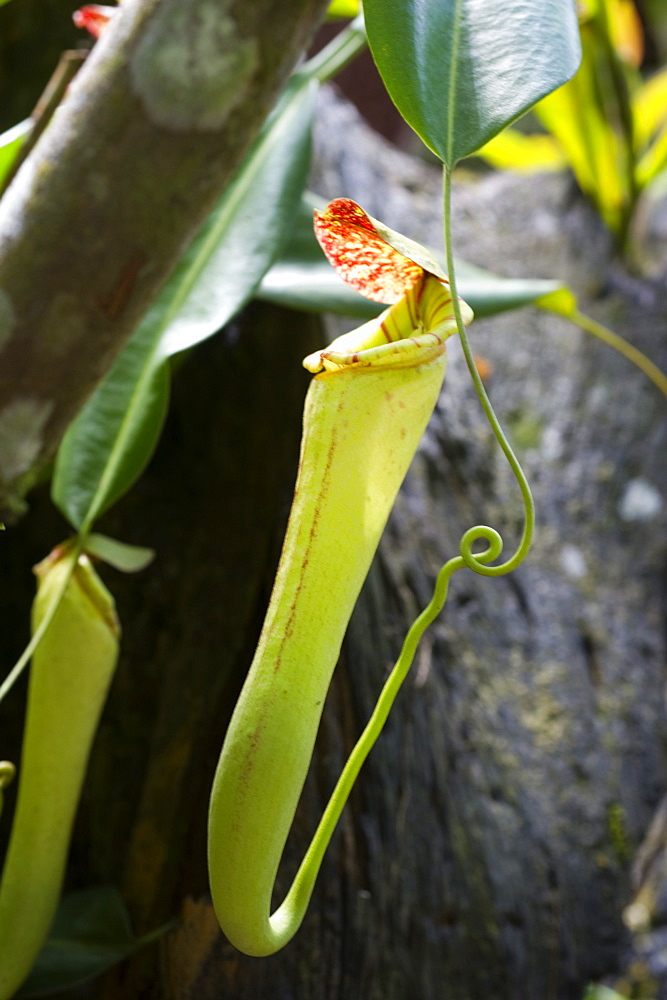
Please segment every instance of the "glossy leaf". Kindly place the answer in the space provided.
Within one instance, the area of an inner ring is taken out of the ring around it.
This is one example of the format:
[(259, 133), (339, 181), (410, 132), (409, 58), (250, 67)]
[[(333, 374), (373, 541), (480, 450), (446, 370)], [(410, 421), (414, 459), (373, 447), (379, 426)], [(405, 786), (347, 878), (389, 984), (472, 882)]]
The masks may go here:
[[(289, 307), (310, 311), (327, 311), (350, 317), (368, 319), (380, 313), (384, 307), (363, 297), (340, 279), (325, 257), (314, 236), (312, 224), (313, 209), (325, 206), (310, 194), (303, 199), (292, 229), (291, 236), (280, 257), (264, 277), (257, 293), (259, 298)], [(461, 261), (457, 261), (457, 272), (460, 295), (472, 308), (477, 316), (490, 315), (529, 304), (561, 287), (560, 282), (542, 279), (505, 279)], [(440, 267), (444, 267), (443, 257), (433, 254)], [(395, 236), (387, 227), (382, 227), (385, 233)], [(416, 246), (403, 237), (404, 245)]]
[(168, 928), (139, 939), (131, 933), (127, 912), (119, 893), (111, 887), (91, 887), (63, 896), (49, 936), (32, 972), (17, 994), (17, 998), (42, 997), (72, 988), (96, 976), (150, 943)]
[(172, 299), (162, 323), (165, 332), (160, 341), (160, 353), (169, 356), (199, 343), (224, 325), (251, 297), (261, 278), (272, 262), (289, 227), (305, 184), (310, 162), (311, 128), (316, 85), (306, 77), (295, 76), (253, 150), (216, 209), (206, 221), (195, 242), (179, 264), (170, 284)]
[(456, 268), (458, 289), (462, 298), (471, 305), (477, 317), (489, 316), (536, 303), (539, 298), (561, 288), (561, 283), (557, 280), (534, 278), (504, 278), (462, 261), (456, 261)]
[(102, 512), (114, 503), (138, 477), (155, 448), (166, 413), (169, 394), (169, 375), (167, 365), (158, 357), (152, 327), (142, 323), (102, 382), (67, 431), (58, 450), (52, 485), (52, 499), (76, 530), (87, 530)]
[(28, 134), (33, 129), (33, 123), (31, 119), (27, 119), (20, 123), (0, 135), (0, 188), (3, 182)]
[(400, 113), (433, 152), (450, 168), (463, 157), (471, 154), (551, 91), (565, 83), (576, 71), (580, 57), (580, 42), (574, 3), (567, 0), (434, 0), (365, 0), (364, 9), (369, 45), (385, 85)]
[(77, 530), (88, 530), (95, 519), (127, 490), (141, 472), (155, 447), (166, 411), (169, 380), (167, 358), (190, 347), (215, 333), (249, 300), (275, 256), (297, 208), (308, 171), (315, 82), (297, 74), (230, 185), (115, 364), (65, 435), (57, 457), (52, 490), (54, 501)]

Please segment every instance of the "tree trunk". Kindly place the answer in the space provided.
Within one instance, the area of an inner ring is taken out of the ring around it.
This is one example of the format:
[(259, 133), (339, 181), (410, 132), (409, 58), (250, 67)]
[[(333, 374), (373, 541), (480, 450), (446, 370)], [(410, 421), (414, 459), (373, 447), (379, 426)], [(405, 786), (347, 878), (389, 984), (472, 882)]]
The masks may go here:
[(20, 508), (22, 496), (54, 452), (66, 428), (111, 364), (241, 161), (323, 13), (324, 0), (225, 0), (139, 0), (118, 10), (71, 87), (57, 115), (0, 202), (0, 516), (9, 517)]
[[(662, 629), (666, 426), (663, 400), (628, 363), (549, 314), (526, 310), (473, 325), (474, 349), (490, 363), (489, 392), (530, 476), (538, 509), (538, 535), (532, 554), (518, 572), (496, 581), (458, 573), (446, 609), (422, 643), (414, 669), (364, 769), (327, 854), (303, 928), (284, 951), (268, 959), (246, 959), (222, 939), (205, 891), (205, 805), (224, 729), (256, 641), (280, 547), (296, 465), (301, 405), (307, 382), (298, 361), (324, 339), (316, 319), (255, 305), (223, 335), (193, 352), (175, 376), (173, 405), (160, 449), (136, 489), (103, 520), (101, 531), (156, 548), (159, 558), (141, 577), (111, 579), (124, 627), (123, 656), (94, 753), (74, 846), (70, 885), (109, 881), (121, 887), (139, 934), (179, 914), (179, 928), (91, 986), (85, 995), (120, 1000), (496, 1000), (581, 1000), (586, 982), (614, 969), (626, 944), (621, 912), (629, 897), (629, 863), (665, 787), (664, 636)], [(457, 551), (462, 531), (480, 521), (502, 529), (509, 553), (522, 528), (518, 493), (482, 419), (456, 344), (440, 402), (400, 497), (354, 614), (327, 703), (316, 752), (279, 879), (278, 894), (286, 890), (346, 756), (369, 715), (410, 622), (429, 598), (438, 567)], [(459, 181), (455, 195), (456, 250), (460, 256), (510, 276), (560, 276), (578, 291), (583, 309), (608, 322), (665, 367), (663, 287), (628, 277), (610, 262), (608, 243), (597, 222), (560, 174), (527, 179), (495, 174)], [(369, 134), (350, 109), (326, 95), (319, 118), (317, 190), (356, 198), (375, 216), (419, 239), (437, 243), (438, 175)], [(1, 580), (9, 624), (18, 620), (27, 587), (17, 569), (59, 538), (39, 496), (32, 516), (18, 530)], [(2, 711), (18, 712), (18, 695)]]

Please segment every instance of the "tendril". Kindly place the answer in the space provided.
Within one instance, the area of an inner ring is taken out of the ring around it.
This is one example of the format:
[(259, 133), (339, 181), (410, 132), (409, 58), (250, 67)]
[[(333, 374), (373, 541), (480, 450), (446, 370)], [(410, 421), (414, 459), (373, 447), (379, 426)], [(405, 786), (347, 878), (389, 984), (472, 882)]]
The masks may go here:
[[(535, 509), (530, 487), (522, 468), (511, 447), (490, 402), (476, 366), (461, 314), (452, 246), (451, 221), (451, 173), (448, 167), (443, 167), (444, 229), (448, 275), (459, 336), (465, 358), (476, 392), (491, 428), (512, 470), (521, 492), (524, 508), (524, 528), (519, 544), (511, 557), (499, 565), (493, 566), (486, 565), (501, 554), (503, 547), (502, 537), (495, 530), (487, 526), (476, 526), (466, 531), (461, 541), (461, 557), (465, 565), (477, 574), (490, 577), (505, 575), (518, 567), (527, 554), (531, 546), (535, 522)], [(483, 554), (472, 554), (471, 546), (477, 539), (485, 539), (490, 545)]]

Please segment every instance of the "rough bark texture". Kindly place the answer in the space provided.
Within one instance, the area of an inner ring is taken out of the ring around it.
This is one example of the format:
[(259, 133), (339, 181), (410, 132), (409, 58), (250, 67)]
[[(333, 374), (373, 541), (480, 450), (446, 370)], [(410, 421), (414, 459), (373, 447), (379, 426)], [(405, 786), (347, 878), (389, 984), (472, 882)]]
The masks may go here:
[[(301, 400), (306, 383), (297, 363), (321, 335), (309, 319), (252, 306), (239, 326), (195, 352), (175, 378), (174, 402), (163, 443), (141, 484), (104, 520), (103, 531), (157, 548), (159, 559), (142, 577), (112, 580), (125, 630), (124, 654), (95, 751), (74, 847), (71, 885), (107, 880), (121, 886), (139, 933), (181, 912), (182, 924), (171, 935), (89, 988), (86, 996), (137, 1000), (581, 1000), (586, 982), (614, 969), (626, 944), (621, 912), (629, 897), (629, 864), (665, 786), (664, 499), (666, 493), (664, 400), (627, 363), (558, 319), (530, 309), (473, 325), (474, 348), (493, 365), (488, 387), (533, 482), (540, 526), (533, 554), (517, 574), (494, 582), (459, 573), (446, 610), (423, 644), (415, 667), (361, 776), (329, 851), (303, 928), (282, 954), (263, 960), (241, 957), (220, 936), (205, 892), (204, 837), (206, 798), (225, 724), (255, 643), (279, 549), (294, 474)], [(510, 546), (521, 528), (517, 492), (482, 419), (458, 350), (453, 345), (442, 400), (403, 490), (350, 626), (278, 887), (284, 893), (350, 747), (368, 716), (409, 622), (430, 596), (433, 576), (470, 524), (481, 521), (501, 527)], [(454, 197), (459, 255), (508, 275), (562, 276), (580, 293), (583, 306), (665, 364), (665, 288), (626, 277), (609, 263), (608, 244), (599, 224), (562, 176), (522, 179), (493, 175), (460, 180)], [(438, 173), (390, 150), (329, 96), (319, 116), (317, 189), (325, 195), (350, 195), (390, 225), (431, 243), (438, 243)], [(1, 581), (18, 580), (22, 544), (35, 560), (58, 536), (38, 497), (35, 514), (14, 534)], [(21, 586), (8, 593), (8, 617), (19, 645)], [(2, 712), (18, 713), (18, 695)]]
[(62, 109), (0, 204), (0, 506), (7, 516), (55, 448), (65, 428), (112, 361), (255, 136), (289, 70), (302, 51), (325, 7), (323, 0), (224, 0), (134, 0), (122, 5), (70, 91)]

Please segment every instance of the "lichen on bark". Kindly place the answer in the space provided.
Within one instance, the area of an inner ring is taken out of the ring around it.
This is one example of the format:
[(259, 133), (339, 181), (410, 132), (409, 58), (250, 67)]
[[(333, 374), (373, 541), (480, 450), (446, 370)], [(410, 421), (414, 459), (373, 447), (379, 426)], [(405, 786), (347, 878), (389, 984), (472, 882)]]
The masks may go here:
[(212, 0), (200, 4), (195, 16), (178, 0), (166, 0), (161, 9), (161, 16), (153, 21), (143, 36), (131, 61), (131, 72), (135, 90), (153, 121), (170, 130), (215, 130), (223, 126), (234, 109), (242, 104), (260, 68), (259, 44), (256, 38), (243, 36), (231, 14), (232, 0)]

